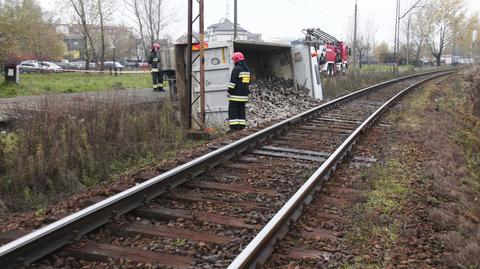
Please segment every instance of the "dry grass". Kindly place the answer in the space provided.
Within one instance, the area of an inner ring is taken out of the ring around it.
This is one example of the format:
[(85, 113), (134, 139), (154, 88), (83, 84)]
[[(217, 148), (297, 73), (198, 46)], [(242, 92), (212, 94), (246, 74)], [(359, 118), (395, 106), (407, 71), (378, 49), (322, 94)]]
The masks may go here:
[(16, 114), (20, 120), (14, 123), (14, 132), (0, 136), (0, 206), (0, 210), (13, 212), (39, 208), (68, 195), (112, 180), (112, 176), (134, 166), (144, 165), (163, 156), (166, 152), (174, 150), (184, 142), (184, 133), (177, 122), (171, 104), (166, 101), (132, 106), (133, 100), (126, 97), (108, 98), (93, 101), (87, 98), (78, 98), (71, 102), (66, 102), (54, 96), (47, 96), (36, 110), (17, 109)]
[[(388, 249), (397, 249), (396, 253), (401, 253), (405, 249), (419, 248), (411, 237), (423, 240), (429, 247), (423, 250), (439, 268), (480, 268), (480, 118), (475, 116), (476, 104), (480, 102), (480, 98), (476, 97), (480, 88), (480, 69), (476, 68), (466, 75), (467, 83), (462, 83), (462, 76), (452, 76), (437, 85), (431, 84), (410, 99), (408, 109), (393, 117), (396, 125), (400, 127), (399, 135), (406, 137), (399, 148), (391, 148), (392, 155), (384, 166), (372, 167), (365, 175), (367, 186), (367, 202), (355, 209), (354, 230), (347, 235), (347, 244), (359, 247), (371, 256), (372, 251), (371, 245), (378, 242), (382, 247), (373, 262), (379, 268), (385, 268), (389, 265)], [(403, 229), (405, 223), (413, 223), (420, 233), (415, 235), (412, 228)], [(357, 264), (362, 268), (367, 268), (367, 263), (361, 256)], [(411, 264), (409, 268), (424, 268), (420, 264), (416, 267)]]
[(429, 213), (429, 219), (434, 225), (438, 233), (438, 237), (445, 247), (444, 262), (448, 268), (477, 268), (480, 264), (480, 207), (478, 203), (480, 197), (479, 176), (480, 167), (477, 158), (480, 153), (480, 141), (476, 138), (480, 137), (479, 119), (476, 115), (476, 107), (480, 101), (478, 94), (480, 83), (479, 69), (475, 68), (467, 73), (465, 77), (468, 83), (461, 83), (461, 78), (453, 78), (448, 81), (448, 85), (433, 88), (428, 90), (429, 99), (431, 104), (439, 104), (440, 110), (435, 112), (428, 109), (421, 112), (422, 116), (437, 124), (424, 124), (425, 129), (423, 135), (428, 134), (428, 137), (418, 139), (431, 149), (434, 158), (429, 161), (425, 173), (432, 181), (432, 189), (435, 197), (439, 198), (439, 202)]
[[(333, 77), (328, 77), (322, 78), (322, 84), (325, 93), (325, 97), (331, 99), (341, 96), (362, 88), (368, 86), (388, 80), (393, 79), (395, 76), (391, 70), (382, 70), (363, 72), (351, 70), (344, 75), (340, 75)], [(409, 75), (414, 73), (413, 69), (411, 69), (401, 72), (400, 76), (404, 76)]]

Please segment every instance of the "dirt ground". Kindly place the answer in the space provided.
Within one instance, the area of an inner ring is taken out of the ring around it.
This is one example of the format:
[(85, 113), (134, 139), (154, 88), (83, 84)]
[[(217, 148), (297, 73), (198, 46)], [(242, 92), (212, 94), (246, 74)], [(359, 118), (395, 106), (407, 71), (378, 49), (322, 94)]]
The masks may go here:
[(478, 90), (480, 78), (473, 83), (465, 83), (466, 76), (462, 73), (429, 83), (408, 96), (383, 120), (392, 123), (392, 127), (382, 133), (370, 132), (361, 144), (377, 144), (374, 154), (382, 161), (377, 165), (366, 169), (359, 179), (360, 187), (363, 191), (361, 201), (351, 205), (349, 227), (345, 234), (343, 247), (346, 252), (353, 253), (354, 257), (348, 264), (344, 264), (342, 268), (480, 268), (480, 164), (479, 152), (480, 140), (480, 120), (473, 115), (474, 102), (480, 101), (470, 97), (472, 90)]

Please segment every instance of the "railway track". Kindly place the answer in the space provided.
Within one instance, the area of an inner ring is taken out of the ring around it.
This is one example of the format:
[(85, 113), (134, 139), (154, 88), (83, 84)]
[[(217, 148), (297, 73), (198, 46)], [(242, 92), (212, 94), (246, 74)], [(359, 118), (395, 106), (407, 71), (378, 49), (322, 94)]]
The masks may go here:
[[(372, 86), (332, 101), (225, 145), (212, 146), (212, 152), (149, 179), (142, 179), (134, 188), (116, 189), (118, 193), (110, 197), (92, 197), (90, 206), (69, 216), (53, 216), (55, 222), (17, 239), (18, 233), (0, 235), (0, 242), (12, 241), (0, 247), (0, 268), (52, 268), (252, 268), (259, 262), (264, 262), (270, 254), (276, 241), (285, 235), (291, 222), (300, 216), (303, 206), (311, 200), (313, 195), (350, 150), (361, 132), (398, 98), (415, 86), (427, 80), (451, 73), (444, 71), (406, 77)], [(377, 160), (367, 156), (352, 156), (357, 166), (369, 165)]]

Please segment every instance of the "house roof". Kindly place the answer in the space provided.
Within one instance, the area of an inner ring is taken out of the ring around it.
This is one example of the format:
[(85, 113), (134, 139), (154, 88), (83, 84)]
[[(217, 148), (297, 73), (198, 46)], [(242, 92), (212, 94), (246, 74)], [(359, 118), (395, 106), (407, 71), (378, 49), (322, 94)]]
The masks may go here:
[[(222, 19), (224, 20), (220, 22), (212, 25), (208, 27), (208, 30), (214, 32), (232, 32), (234, 29), (234, 23), (227, 19)], [(237, 31), (240, 32), (248, 32), (247, 30), (238, 25), (237, 26)]]

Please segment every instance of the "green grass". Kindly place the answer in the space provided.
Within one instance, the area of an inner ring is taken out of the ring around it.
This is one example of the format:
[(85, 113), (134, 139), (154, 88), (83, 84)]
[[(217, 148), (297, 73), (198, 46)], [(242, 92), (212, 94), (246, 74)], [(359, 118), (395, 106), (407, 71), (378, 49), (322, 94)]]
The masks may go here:
[[(364, 193), (365, 203), (354, 206), (355, 217), (352, 228), (345, 236), (348, 245), (358, 249), (363, 249), (366, 251), (357, 255), (355, 259), (354, 263), (345, 268), (384, 268), (388, 265), (391, 258), (389, 253), (381, 249), (388, 249), (397, 244), (401, 231), (401, 222), (397, 217), (402, 214), (403, 206), (408, 198), (409, 190), (408, 173), (412, 170), (409, 166), (402, 163), (401, 159), (394, 159), (383, 165), (377, 165), (370, 168), (361, 176), (370, 187), (370, 190)], [(370, 255), (377, 252), (378, 255), (372, 260), (369, 259), (365, 260), (363, 255)], [(373, 247), (377, 244), (381, 246), (378, 250)]]
[[(371, 64), (364, 64), (360, 70), (358, 66), (358, 65), (352, 70), (358, 70), (362, 72), (383, 72), (392, 71), (393, 73), (393, 68), (391, 65)], [(399, 66), (399, 72), (401, 72), (408, 71), (413, 69), (413, 66), (409, 65), (403, 65)]]
[(74, 93), (85, 92), (102, 91), (116, 89), (134, 89), (147, 88), (151, 87), (151, 81), (150, 74), (124, 74), (117, 76), (111, 76), (107, 74), (93, 74), (71, 73), (50, 73), (46, 74), (20, 74), (21, 81), (19, 85), (4, 83), (3, 75), (0, 81), (0, 98), (14, 97), (18, 96), (37, 95), (49, 93)]

